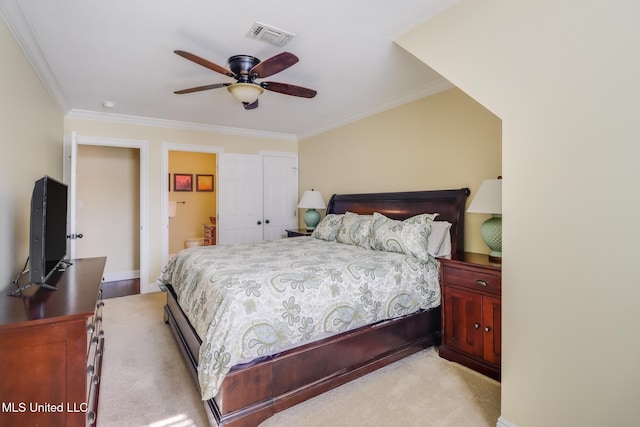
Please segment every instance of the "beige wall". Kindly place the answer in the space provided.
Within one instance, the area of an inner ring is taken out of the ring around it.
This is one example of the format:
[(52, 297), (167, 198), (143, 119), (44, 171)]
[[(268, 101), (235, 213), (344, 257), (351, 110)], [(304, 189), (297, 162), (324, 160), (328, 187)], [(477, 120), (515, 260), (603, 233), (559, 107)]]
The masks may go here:
[(106, 281), (135, 277), (139, 274), (140, 234), (140, 157), (138, 149), (89, 145), (78, 145), (77, 164), (77, 209), (76, 232), (83, 234), (83, 238), (76, 240), (76, 257), (81, 258), (107, 256), (104, 275)]
[(28, 256), (29, 236), (29, 219), (31, 192), (35, 181), (45, 174), (62, 181), (62, 132), (63, 120), (62, 115), (19, 47), (2, 19), (0, 19), (0, 145), (2, 152), (0, 159), (0, 177), (3, 184), (0, 188), (0, 289), (9, 284), (23, 267)]
[(162, 176), (161, 172), (162, 158), (162, 142), (192, 146), (220, 147), (224, 152), (255, 154), (262, 150), (268, 151), (297, 152), (298, 143), (294, 141), (263, 138), (248, 136), (231, 135), (157, 126), (150, 126), (66, 117), (64, 121), (64, 134), (75, 132), (80, 136), (97, 137), (126, 140), (144, 141), (148, 142), (148, 168), (149, 188), (148, 201), (149, 211), (147, 222), (149, 232), (148, 247), (149, 276), (145, 285), (145, 278), (141, 278), (141, 289), (156, 289), (155, 280), (162, 268), (161, 235), (165, 230), (162, 226), (162, 219), (159, 213), (161, 209), (162, 187), (161, 180), (167, 180), (167, 176)]
[[(204, 236), (203, 224), (210, 224), (209, 217), (217, 215), (216, 198), (216, 192), (196, 192), (197, 174), (203, 174), (214, 175), (214, 186), (217, 182), (216, 175), (216, 154), (198, 153), (171, 151), (169, 155), (169, 171), (171, 175), (171, 190), (169, 194), (169, 201), (186, 202), (177, 204), (175, 217), (169, 219), (169, 253), (174, 254), (185, 247), (185, 239), (200, 238)], [(193, 192), (176, 192), (173, 183), (175, 173), (193, 174)]]
[(640, 77), (640, 1), (586, 2), (580, 0), (520, 2), (508, 0), (466, 0), (400, 39), (398, 43), (493, 111), (503, 122), (503, 305), (502, 420), (518, 427), (557, 426), (636, 426), (640, 418), (637, 391), (640, 380), (640, 329), (635, 306), (640, 299), (640, 283), (636, 269), (640, 229), (637, 225), (640, 212), (638, 197), (640, 146), (639, 120)]
[[(304, 140), (299, 144), (299, 193), (312, 188), (321, 191), (326, 203), (333, 193), (400, 191), (442, 189), (469, 187), (472, 191), (470, 201), (482, 180), (502, 175), (501, 140), (501, 120), (457, 88), (451, 89)], [(479, 226), (489, 216), (477, 214), (466, 214), (465, 246), (468, 251), (488, 253), (488, 249), (480, 238)]]

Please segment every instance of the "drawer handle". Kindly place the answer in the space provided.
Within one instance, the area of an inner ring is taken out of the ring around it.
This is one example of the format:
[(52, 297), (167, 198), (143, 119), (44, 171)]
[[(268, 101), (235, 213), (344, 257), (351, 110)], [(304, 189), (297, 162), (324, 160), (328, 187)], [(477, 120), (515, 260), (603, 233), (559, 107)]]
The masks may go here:
[(487, 326), (486, 328), (485, 326), (485, 331), (488, 332), (492, 331), (491, 330), (491, 328)]
[(484, 280), (480, 279), (476, 279), (478, 280), (475, 280), (475, 284), (479, 286), (487, 287), (488, 286), (488, 282)]
[(474, 323), (474, 327), (475, 329), (479, 329), (480, 325), (479, 323)]

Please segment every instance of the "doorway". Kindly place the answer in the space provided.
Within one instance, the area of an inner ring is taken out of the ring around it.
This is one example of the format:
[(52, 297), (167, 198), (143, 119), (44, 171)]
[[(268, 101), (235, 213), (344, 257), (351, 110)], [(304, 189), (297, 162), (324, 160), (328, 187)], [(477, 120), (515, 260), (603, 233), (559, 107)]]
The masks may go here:
[[(148, 234), (147, 230), (148, 212), (148, 149), (146, 141), (124, 140), (83, 136), (73, 133), (65, 136), (64, 154), (64, 179), (69, 187), (69, 234), (73, 236), (83, 235), (83, 239), (71, 239), (68, 252), (71, 258), (98, 256), (107, 256), (107, 264), (104, 276), (105, 281), (117, 281), (140, 278), (140, 292), (149, 292), (153, 290), (148, 281)], [(125, 177), (125, 182), (120, 181), (122, 176), (113, 175), (113, 171), (124, 166), (128, 171)], [(115, 227), (106, 224), (116, 217), (120, 219)], [(116, 233), (102, 233), (115, 228), (123, 232), (120, 236)], [(127, 241), (128, 251), (121, 251), (122, 241)], [(118, 227), (124, 223), (128, 224), (127, 227)], [(125, 258), (120, 257), (121, 253), (127, 254)], [(124, 186), (127, 191), (121, 191)]]
[[(161, 217), (162, 217), (160, 234), (161, 238), (161, 264), (164, 265), (168, 262), (170, 253), (169, 239), (170, 225), (170, 215), (169, 203), (170, 189), (173, 190), (174, 186), (173, 174), (170, 175), (169, 166), (169, 156), (170, 152), (196, 153), (216, 154), (216, 164), (212, 167), (217, 171), (217, 162), (220, 154), (224, 152), (224, 148), (213, 146), (204, 146), (164, 142), (161, 145)], [(182, 171), (187, 175), (192, 174), (192, 192), (196, 192), (196, 177), (197, 173), (188, 171)], [(172, 191), (171, 195), (175, 199), (171, 201), (179, 202), (186, 201), (175, 194), (187, 194), (190, 192), (178, 193)], [(217, 204), (218, 199), (217, 182), (217, 172), (214, 176), (215, 199)], [(176, 215), (180, 214), (178, 210), (184, 207), (181, 203), (176, 205)]]
[[(188, 246), (200, 246), (214, 244), (216, 236), (217, 197), (216, 199), (218, 179), (216, 168), (217, 164), (217, 154), (211, 153), (175, 151), (171, 150), (169, 154), (169, 189), (168, 193), (169, 203), (169, 257)], [(204, 239), (207, 232), (212, 235)]]

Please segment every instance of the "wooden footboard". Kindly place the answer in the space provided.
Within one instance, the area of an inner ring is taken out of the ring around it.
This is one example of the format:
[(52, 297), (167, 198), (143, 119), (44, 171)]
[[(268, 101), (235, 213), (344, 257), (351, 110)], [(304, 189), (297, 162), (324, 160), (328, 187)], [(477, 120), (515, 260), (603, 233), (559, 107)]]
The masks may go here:
[[(234, 366), (223, 382), (218, 394), (207, 403), (220, 427), (253, 427), (276, 413), (430, 346), (438, 344), (440, 339), (440, 307), (430, 310), (364, 327), (287, 351), (258, 362)], [(167, 304), (165, 308), (165, 321), (170, 325), (197, 384), (197, 368), (200, 340), (176, 301), (173, 291), (170, 287), (167, 292)]]

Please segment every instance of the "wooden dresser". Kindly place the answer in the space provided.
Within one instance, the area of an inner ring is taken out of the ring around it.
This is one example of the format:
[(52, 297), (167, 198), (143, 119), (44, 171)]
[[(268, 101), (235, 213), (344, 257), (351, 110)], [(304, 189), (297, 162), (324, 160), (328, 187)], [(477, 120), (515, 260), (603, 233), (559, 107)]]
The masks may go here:
[(56, 272), (49, 283), (56, 281), (57, 290), (48, 290), (33, 286), (24, 290), (21, 296), (7, 296), (13, 286), (3, 290), (0, 297), (0, 426), (82, 426), (94, 424), (96, 419), (102, 355), (104, 350), (104, 334), (102, 328), (102, 305), (100, 290), (106, 257), (73, 260), (64, 272)]
[(440, 356), (462, 364), (497, 380), (501, 379), (501, 266), (490, 263), (487, 255), (472, 253), (466, 253), (453, 256), (451, 260), (441, 259), (442, 267), (442, 276), (441, 280), (443, 293), (442, 306), (442, 344), (439, 350)]

